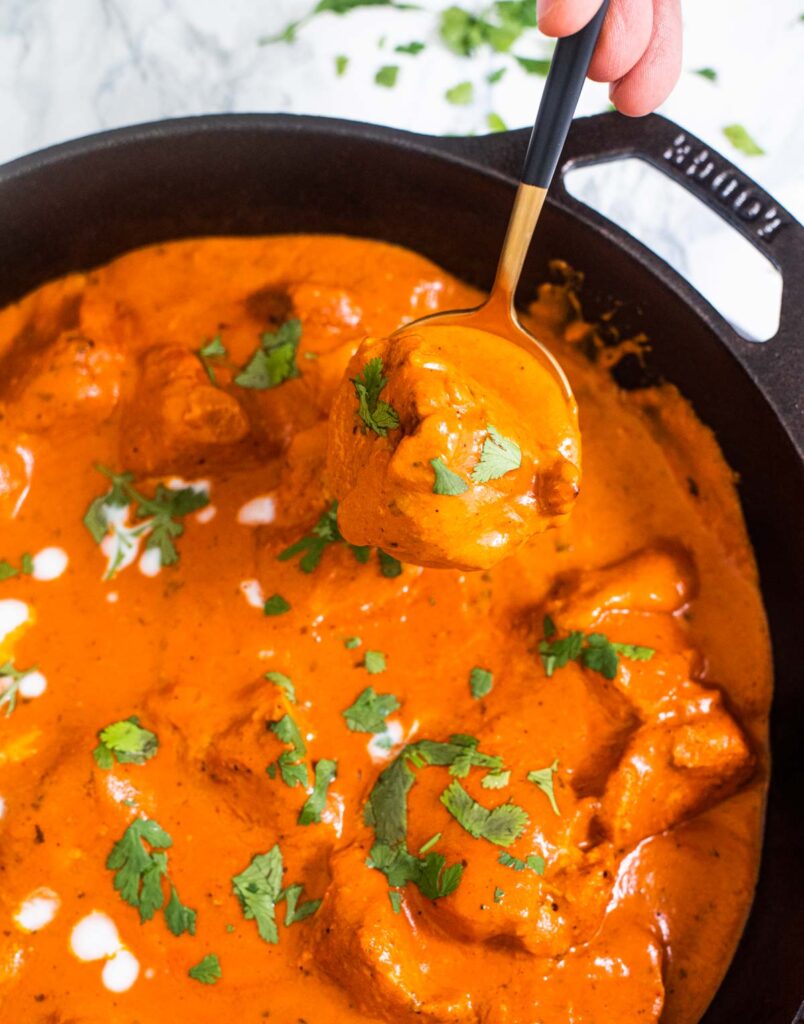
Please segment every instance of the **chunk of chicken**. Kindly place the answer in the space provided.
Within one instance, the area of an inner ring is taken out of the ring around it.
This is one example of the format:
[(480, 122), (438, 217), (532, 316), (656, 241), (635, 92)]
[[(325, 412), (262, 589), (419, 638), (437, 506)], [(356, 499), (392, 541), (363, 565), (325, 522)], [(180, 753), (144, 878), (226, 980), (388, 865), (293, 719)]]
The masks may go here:
[(350, 362), (331, 409), (328, 463), (329, 484), (340, 502), (339, 521), (344, 536), (355, 545), (378, 545), (408, 563), (438, 567), (487, 568), (505, 557), (534, 534), (559, 522), (569, 514), (579, 489), (580, 470), (579, 439), (575, 409), (552, 372), (536, 355), (479, 330), (432, 329), (365, 341)]
[(242, 440), (249, 432), (248, 420), (238, 401), (226, 392), (210, 383), (197, 357), (179, 346), (158, 346), (147, 351), (142, 355), (139, 380), (134, 398), (126, 408), (122, 432), (122, 463), (138, 475), (172, 471), (192, 471), (213, 455)]

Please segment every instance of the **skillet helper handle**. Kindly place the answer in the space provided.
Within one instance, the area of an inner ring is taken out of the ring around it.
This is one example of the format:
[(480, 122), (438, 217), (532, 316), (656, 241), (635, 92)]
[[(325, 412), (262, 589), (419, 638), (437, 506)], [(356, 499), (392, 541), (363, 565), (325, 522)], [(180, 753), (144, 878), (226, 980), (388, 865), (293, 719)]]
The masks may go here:
[(525, 159), (521, 177), (522, 183), (544, 189), (549, 187), (561, 154), (609, 4), (609, 0), (603, 0), (599, 10), (586, 26), (574, 34), (560, 39), (556, 45)]
[[(575, 120), (560, 161), (560, 172), (551, 189), (552, 199), (587, 223), (604, 231), (635, 256), (646, 262), (642, 244), (567, 192), (562, 176), (570, 169), (634, 156), (645, 161), (698, 198), (763, 254), (780, 272), (784, 283), (777, 335), (761, 343), (744, 340), (706, 300), (690, 290), (698, 307), (707, 307), (704, 316), (723, 337), (729, 348), (767, 395), (783, 419), (794, 446), (804, 457), (804, 391), (801, 387), (801, 325), (804, 320), (804, 227), (765, 191), (723, 156), (686, 130), (657, 114), (632, 120), (612, 112)], [(646, 261), (665, 264), (651, 253)]]

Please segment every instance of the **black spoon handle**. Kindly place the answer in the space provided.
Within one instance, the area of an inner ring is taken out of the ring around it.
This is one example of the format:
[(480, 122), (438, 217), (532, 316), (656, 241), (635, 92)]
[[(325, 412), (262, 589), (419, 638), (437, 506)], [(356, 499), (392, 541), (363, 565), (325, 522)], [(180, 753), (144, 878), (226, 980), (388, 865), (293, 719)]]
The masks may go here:
[(556, 46), (525, 159), (521, 177), (523, 183), (545, 189), (549, 187), (561, 153), (610, 1), (604, 0), (599, 10), (586, 26), (573, 35), (560, 39)]

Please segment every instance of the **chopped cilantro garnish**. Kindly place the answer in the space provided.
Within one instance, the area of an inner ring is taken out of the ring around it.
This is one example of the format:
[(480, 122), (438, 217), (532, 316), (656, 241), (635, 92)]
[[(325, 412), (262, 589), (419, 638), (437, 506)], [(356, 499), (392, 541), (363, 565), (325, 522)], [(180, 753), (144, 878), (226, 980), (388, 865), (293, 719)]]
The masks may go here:
[(221, 978), (222, 974), (219, 958), (215, 953), (205, 955), (200, 962), (189, 968), (188, 973), (189, 977), (203, 984), (209, 985), (213, 985)]
[(549, 616), (545, 616), (543, 628), (545, 638), (539, 644), (539, 651), (547, 677), (551, 677), (556, 670), (565, 666), (571, 660), (578, 661), (590, 670), (599, 672), (609, 680), (616, 678), (619, 662), (619, 656), (638, 661), (646, 661), (651, 659), (656, 651), (652, 648), (636, 645), (609, 641), (605, 635), (600, 633), (584, 634), (579, 631), (571, 631), (565, 638), (553, 639), (556, 633), (555, 625)]
[[(168, 878), (168, 856), (163, 851), (172, 846), (172, 838), (155, 821), (148, 819), (136, 819), (126, 829), (121, 838), (114, 846), (106, 861), (106, 867), (115, 872), (114, 887), (125, 902), (138, 909), (141, 921), (151, 920), (164, 903), (162, 880)], [(179, 899), (175, 886), (171, 886), (170, 902), (164, 912), (167, 924), (174, 935), (195, 934), (196, 912), (184, 906)]]
[(499, 0), (483, 15), (479, 16), (453, 5), (442, 12), (440, 26), (441, 39), (450, 50), (461, 56), (472, 56), (482, 45), (487, 45), (497, 52), (507, 52), (525, 30), (536, 25), (535, 5), (529, 0)]
[(430, 851), (440, 839), (443, 834), (439, 832), (435, 834), (420, 847), (419, 854), (423, 855)]
[(386, 670), (386, 657), (383, 652), (371, 650), (367, 650), (364, 656), (363, 665), (369, 674), (380, 674)]
[(306, 755), (306, 745), (296, 723), (289, 714), (285, 714), (282, 718), (275, 722), (270, 723), (270, 728), (280, 741), (290, 746), (290, 750), (284, 751), (279, 757), (277, 762), (283, 782), (290, 787), (294, 788), (299, 785), (306, 787), (308, 783), (308, 771), (305, 759)]
[(299, 377), (300, 373), (296, 364), (296, 356), (302, 333), (301, 322), (296, 318), (283, 323), (275, 332), (262, 333), (260, 345), (245, 368), (235, 377), (234, 382), (241, 387), (258, 390), (272, 389), (290, 379)]
[(10, 680), (2, 684), (4, 688), (0, 692), (0, 708), (6, 706), (5, 717), (9, 717), (15, 711), (19, 694), (19, 685), (22, 679), (34, 671), (33, 667), (23, 671), (17, 670), (12, 660), (0, 665), (0, 680)]
[(511, 772), (507, 770), (505, 771), (496, 771), (488, 773), (481, 778), (481, 785), (486, 789), (499, 789), (504, 788), (509, 784), (510, 780)]
[(282, 888), (283, 860), (280, 848), (278, 844), (266, 853), (256, 855), (245, 870), (232, 878), (233, 890), (239, 901), (245, 918), (249, 920), (256, 920), (259, 935), (266, 942), (272, 944), (278, 943), (278, 932), (276, 924), (276, 904), (279, 900)]
[(393, 407), (379, 397), (388, 382), (388, 378), (384, 375), (382, 358), (376, 357), (368, 361), (359, 375), (351, 380), (358, 400), (357, 414), (363, 424), (363, 433), (372, 430), (380, 437), (386, 437), (389, 430), (396, 429), (399, 425), (399, 416)]
[(265, 673), (265, 678), (276, 685), (286, 696), (291, 703), (296, 703), (296, 698), (295, 688), (290, 678), (283, 673), (276, 671), (270, 671)]
[(165, 919), (169, 929), (175, 936), (180, 936), (186, 932), (195, 935), (196, 919), (196, 911), (182, 904), (175, 886), (171, 885), (171, 895), (164, 911)]
[(386, 730), (386, 717), (399, 708), (399, 702), (393, 694), (377, 694), (372, 687), (366, 687), (350, 707), (342, 712), (348, 728), (352, 731), (370, 733), (380, 733)]
[(487, 126), (491, 132), (503, 132), (509, 130), (503, 119), (496, 113), (492, 112), (487, 115), (486, 122)]
[(495, 887), (493, 896), (494, 902), (498, 904), (502, 903), (504, 896), (504, 890), (499, 887)]
[(256, 855), (245, 870), (232, 878), (233, 891), (240, 903), (244, 916), (248, 920), (256, 920), (259, 935), (266, 943), (275, 944), (279, 941), (276, 920), (276, 908), (283, 900), (287, 900), (285, 927), (304, 920), (316, 912), (321, 903), (319, 899), (300, 902), (303, 885), (297, 882), (283, 889), (282, 880), (284, 870), (282, 853), (278, 844), (266, 853)]
[(454, 105), (468, 105), (472, 103), (474, 99), (474, 87), (472, 81), (465, 81), (455, 85), (445, 92), (445, 97), (448, 102)]
[(294, 883), (286, 888), (280, 898), (284, 897), (286, 901), (286, 909), (284, 923), (286, 927), (305, 920), (317, 911), (321, 904), (321, 899), (316, 899), (300, 902), (304, 887), (301, 883)]
[(215, 362), (228, 357), (228, 352), (219, 335), (218, 335), (203, 345), (197, 352), (199, 358), (205, 371), (213, 385), (217, 385), (217, 380), (214, 368)]
[[(153, 497), (149, 499), (133, 486), (133, 475), (127, 472), (115, 473), (98, 463), (95, 468), (110, 479), (111, 486), (108, 492), (92, 501), (82, 521), (98, 545), (113, 525), (108, 518), (108, 509), (125, 507), (135, 503), (135, 518), (140, 521), (132, 528), (146, 535), (145, 550), (158, 549), (160, 556), (160, 564), (164, 566), (175, 564), (180, 557), (174, 543), (184, 532), (184, 525), (178, 521), (190, 513), (205, 507), (210, 502), (207, 493), (192, 487), (170, 488), (161, 483), (157, 484)], [(107, 578), (112, 577), (122, 561), (122, 549), (107, 571)]]
[(495, 84), (503, 78), (507, 70), (507, 68), (503, 66), (491, 72), (486, 77), (487, 84)]
[(543, 875), (545, 868), (545, 861), (540, 855), (530, 855), (524, 860), (514, 857), (505, 850), (499, 854), (498, 860), (501, 865), (511, 868), (516, 871), (522, 871), (527, 868), (534, 871), (537, 875)]
[(348, 56), (342, 55), (337, 55), (335, 58), (335, 65), (336, 75), (339, 77), (343, 76), (346, 72), (349, 64), (349, 60)]
[(384, 65), (375, 73), (375, 83), (386, 88), (393, 88), (396, 84), (399, 72), (399, 65)]
[(718, 74), (716, 70), (710, 67), (701, 67), (703, 68), (694, 69), (693, 73), (711, 82), (716, 82), (718, 78)]
[(486, 696), (491, 692), (493, 685), (493, 674), (489, 670), (479, 667), (475, 667), (471, 670), (469, 679), (471, 695), (475, 699), (480, 699)]
[[(317, 567), (325, 550), (329, 545), (337, 543), (346, 543), (340, 532), (337, 521), (337, 502), (333, 502), (322, 515), (309, 533), (292, 545), (280, 552), (277, 558), (281, 561), (286, 561), (300, 554), (299, 568), (306, 573), (312, 573)], [(363, 563), (369, 558), (370, 548), (347, 544), (357, 561)]]
[(291, 605), (282, 595), (275, 593), (265, 600), (264, 607), (264, 614), (267, 616), (277, 616), (286, 613), (291, 609)]
[(731, 124), (723, 128), (723, 134), (731, 143), (735, 148), (745, 155), (750, 156), (755, 156), (764, 155), (765, 151), (753, 138), (749, 133), (745, 127), (739, 124)]
[(93, 757), (100, 768), (107, 770), (112, 768), (115, 760), (122, 764), (128, 763), (142, 765), (155, 756), (159, 745), (157, 735), (141, 726), (136, 716), (132, 716), (127, 719), (113, 723), (98, 733), (99, 745), (93, 749)]
[(550, 59), (533, 59), (514, 55), (516, 61), (528, 74), (537, 75), (542, 77), (546, 77), (549, 71), (551, 63)]
[(558, 759), (555, 759), (552, 764), (545, 768), (528, 772), (527, 776), (527, 780), (533, 783), (545, 793), (555, 814), (560, 815), (554, 792), (554, 775), (558, 768)]
[(298, 824), (307, 825), (320, 822), (322, 812), (326, 803), (327, 793), (329, 785), (335, 780), (337, 771), (337, 764), (336, 760), (322, 759), (316, 763), (314, 771), (314, 783), (313, 790), (302, 807), (298, 817)]
[(509, 846), (522, 834), (528, 822), (528, 816), (524, 809), (510, 802), (497, 806), (490, 811), (474, 800), (456, 779), (441, 794), (441, 802), (465, 830), (475, 838), (483, 838), (497, 845)]
[(440, 458), (434, 458), (429, 460), (434, 472), (433, 494), (441, 495), (453, 496), (462, 494), (469, 490), (469, 486), (460, 476), (449, 469)]
[(425, 49), (425, 44), (417, 41), (413, 41), (407, 44), (400, 44), (395, 47), (395, 52), (412, 55), (417, 55)]
[(19, 569), (5, 559), (0, 560), (0, 582), (22, 575), (30, 575), (33, 571), (33, 558), (29, 553), (25, 553), (21, 557)]
[(392, 909), (395, 914), (400, 912), (402, 899), (402, 893), (397, 890), (389, 889), (388, 894)]
[(444, 856), (431, 851), (423, 857), (416, 857), (409, 852), (406, 845), (407, 823), (407, 796), (415, 780), (414, 769), (429, 765), (449, 767), (451, 771), (460, 763), (465, 763), (465, 775), (471, 767), (502, 768), (501, 758), (477, 751), (478, 742), (474, 737), (454, 735), (448, 743), (429, 740), (420, 740), (407, 746), (380, 775), (371, 792), (364, 811), (364, 821), (374, 830), (375, 838), (368, 861), (369, 865), (385, 874), (391, 887), (401, 887), (409, 883), (415, 884), (426, 898), (435, 899), (448, 895), (459, 885), (463, 869), (459, 862), (447, 868)]
[(347, 649), (355, 649), (361, 646), (362, 642), (362, 638), (355, 636), (344, 639), (344, 647)]
[(512, 440), (503, 436), (494, 426), (487, 425), (488, 436), (484, 442), (481, 452), (480, 460), (471, 473), (472, 480), (479, 483), (484, 483), (501, 477), (507, 473), (520, 467), (521, 463), (521, 451), (518, 445)]
[(403, 570), (401, 562), (397, 559), (378, 547), (377, 552), (380, 565), (380, 571), (382, 576), (386, 578), (395, 578), (402, 574)]

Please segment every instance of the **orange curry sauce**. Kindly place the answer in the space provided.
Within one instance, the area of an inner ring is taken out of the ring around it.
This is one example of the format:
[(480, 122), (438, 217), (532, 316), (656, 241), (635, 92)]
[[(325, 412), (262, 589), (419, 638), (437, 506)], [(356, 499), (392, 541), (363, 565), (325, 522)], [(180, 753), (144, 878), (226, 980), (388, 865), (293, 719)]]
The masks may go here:
[[(327, 413), (343, 372), (363, 336), (385, 337), (404, 318), (477, 303), (478, 295), (411, 251), (336, 236), (185, 241), (136, 251), (101, 269), (50, 283), (0, 314), (0, 792), (0, 1016), (4, 1021), (92, 1024), (410, 1021), (551, 1024), (697, 1021), (728, 964), (749, 906), (756, 873), (767, 770), (766, 728), (771, 682), (768, 638), (753, 559), (729, 470), (713, 437), (671, 386), (624, 394), (576, 342), (590, 336), (564, 287), (543, 286), (528, 324), (561, 360), (578, 400), (584, 452), (582, 489), (571, 516), (487, 572), (403, 567), (338, 539), (326, 471)], [(129, 475), (112, 486), (95, 464)]]

